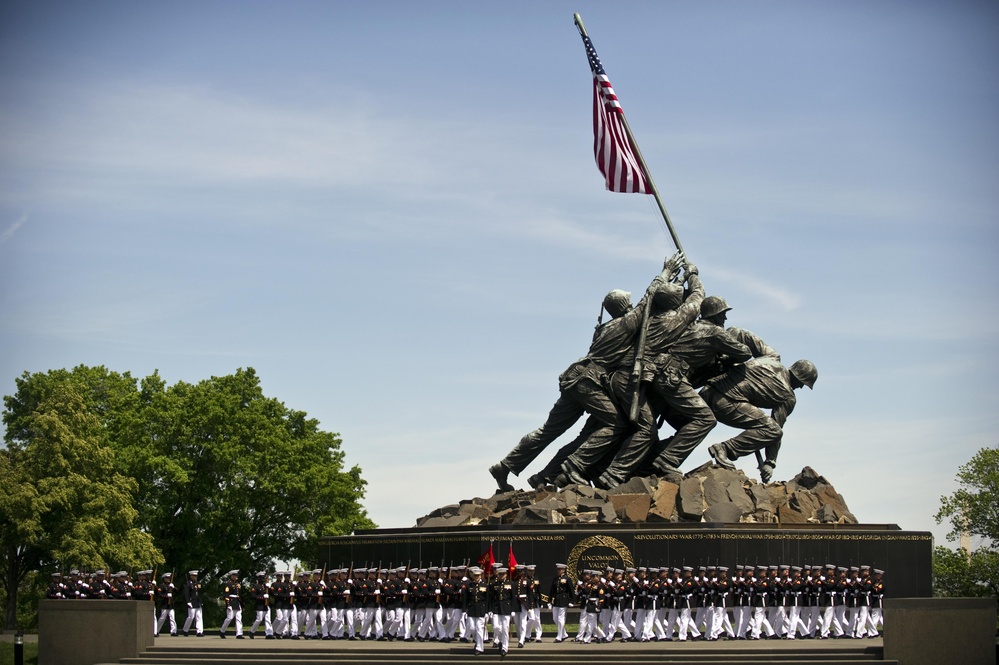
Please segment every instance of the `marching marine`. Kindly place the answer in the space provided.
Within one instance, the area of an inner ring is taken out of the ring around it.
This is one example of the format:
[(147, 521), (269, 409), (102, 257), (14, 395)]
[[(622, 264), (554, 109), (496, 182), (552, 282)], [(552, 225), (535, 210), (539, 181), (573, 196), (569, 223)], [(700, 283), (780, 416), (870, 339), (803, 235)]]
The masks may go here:
[(235, 621), (235, 631), (237, 639), (244, 639), (243, 633), (241, 599), (242, 586), (239, 580), (239, 570), (232, 570), (227, 573), (229, 579), (223, 584), (223, 600), (226, 610), (226, 617), (219, 631), (220, 637), (224, 639), (226, 636), (226, 630), (231, 622)]
[(199, 570), (192, 570), (188, 572), (188, 578), (184, 586), (184, 599), (188, 610), (187, 617), (184, 624), (182, 634), (187, 637), (193, 622), (195, 629), (195, 633), (197, 637), (203, 636), (203, 619), (202, 586), (198, 580)]

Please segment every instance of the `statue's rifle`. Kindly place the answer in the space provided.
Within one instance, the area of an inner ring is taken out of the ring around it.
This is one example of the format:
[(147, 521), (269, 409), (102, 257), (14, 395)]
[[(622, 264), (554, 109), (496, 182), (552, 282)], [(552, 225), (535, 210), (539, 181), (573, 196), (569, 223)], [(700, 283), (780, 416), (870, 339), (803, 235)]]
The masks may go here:
[(678, 250), (665, 264), (662, 272), (649, 286), (644, 297), (645, 302), (639, 334), (635, 349), (635, 353), (631, 376), (632, 387), (633, 391), (629, 414), (630, 422), (637, 422), (640, 408), (641, 396), (641, 379), (650, 315), (652, 308), (652, 301), (654, 293), (661, 283), (661, 278), (671, 282), (675, 281), (679, 274), (679, 269), (685, 260), (682, 251)]

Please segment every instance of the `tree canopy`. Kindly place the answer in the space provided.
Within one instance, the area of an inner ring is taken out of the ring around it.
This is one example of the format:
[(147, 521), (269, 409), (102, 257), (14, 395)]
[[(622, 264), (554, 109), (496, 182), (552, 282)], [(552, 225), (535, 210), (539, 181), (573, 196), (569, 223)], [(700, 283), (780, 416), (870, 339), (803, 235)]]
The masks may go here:
[(983, 540), (979, 546), (969, 550), (962, 548), (955, 551), (939, 546), (934, 549), (934, 591), (938, 596), (999, 596), (999, 448), (984, 448), (974, 455), (970, 461), (959, 467), (957, 478), (961, 488), (949, 496), (941, 497), (941, 507), (935, 517), (938, 524), (946, 520), (952, 525), (947, 540), (957, 540), (964, 532)]
[[(29, 565), (151, 565), (163, 561), (179, 570), (198, 569), (211, 576), (235, 567), (247, 573), (272, 567), (275, 560), (316, 559), (319, 538), (374, 527), (362, 506), (365, 483), (357, 466), (346, 469), (339, 435), (321, 430), (318, 421), (265, 395), (253, 368), (193, 383), (180, 382), (168, 387), (157, 372), (141, 380), (100, 367), (80, 367), (19, 376), (15, 395), (5, 397), (6, 466), (0, 466), (4, 487), (18, 488), (0, 495), (3, 547), (30, 542), (38, 528), (29, 505), (60, 503), (54, 499), (24, 499), (40, 493), (29, 480), (46, 489), (56, 477), (69, 476), (103, 498), (103, 503), (85, 502), (65, 506), (82, 519), (100, 519), (99, 508), (115, 509), (120, 522), (110, 523), (108, 533), (145, 539), (113, 541), (119, 549), (95, 548), (92, 530), (76, 525), (81, 542), (73, 550), (50, 539), (38, 545), (46, 554)], [(57, 449), (81, 467), (75, 476), (67, 471), (71, 462), (38, 462), (29, 475), (17, 476), (27, 459), (52, 459), (46, 447)], [(102, 480), (116, 488), (116, 495), (100, 484)]]
[(0, 569), (3, 575), (5, 602), (5, 627), (14, 628), (18, 589), (31, 571), (68, 562), (84, 567), (104, 567), (112, 563), (126, 567), (163, 561), (150, 535), (137, 528), (133, 496), (137, 488), (136, 481), (115, 469), (113, 452), (108, 445), (98, 419), (86, 407), (77, 385), (69, 381), (56, 386), (19, 418), (17, 425), (18, 436), (10, 438), (0, 457)]

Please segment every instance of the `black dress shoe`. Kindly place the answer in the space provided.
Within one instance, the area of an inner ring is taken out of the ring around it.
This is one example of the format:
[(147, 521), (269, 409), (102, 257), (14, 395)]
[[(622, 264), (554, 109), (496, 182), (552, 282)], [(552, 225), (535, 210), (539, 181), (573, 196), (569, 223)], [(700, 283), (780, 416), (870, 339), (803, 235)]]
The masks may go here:
[(226, 637), (226, 633), (220, 630), (219, 633), (220, 637), (223, 639), (227, 638)]

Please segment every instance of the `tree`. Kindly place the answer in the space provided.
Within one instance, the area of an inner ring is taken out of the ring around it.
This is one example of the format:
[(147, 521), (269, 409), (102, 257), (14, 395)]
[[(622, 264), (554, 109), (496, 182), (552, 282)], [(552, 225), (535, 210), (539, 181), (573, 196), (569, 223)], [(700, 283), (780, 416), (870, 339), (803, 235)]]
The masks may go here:
[(319, 422), (264, 395), (253, 368), (191, 384), (180, 382), (168, 388), (156, 374), (141, 382), (138, 416), (130, 419), (117, 438), (117, 449), (124, 471), (139, 480), (140, 521), (155, 538), (171, 564), (219, 573), (234, 567), (247, 572), (267, 568), (276, 559), (316, 559), (320, 536), (350, 533), (355, 529), (374, 527), (360, 503), (365, 484), (358, 466), (344, 471), (340, 437), (319, 429)]
[(945, 597), (975, 597), (994, 596), (999, 598), (999, 553), (982, 547), (971, 553), (961, 547), (956, 551), (938, 545), (934, 551), (934, 595)]
[(357, 466), (345, 470), (339, 435), (320, 430), (318, 421), (264, 394), (253, 368), (191, 384), (183, 382), (168, 387), (157, 372), (141, 380), (100, 367), (78, 367), (20, 376), (15, 396), (5, 397), (8, 446), (31, 438), (31, 413), (63, 385), (72, 383), (82, 400), (81, 407), (114, 455), (109, 461), (117, 472), (135, 481), (136, 524), (152, 537), (170, 567), (182, 571), (195, 568), (216, 576), (232, 567), (251, 573), (272, 566), (274, 560), (316, 559), (319, 538), (374, 526), (361, 505), (365, 483)]
[(149, 561), (163, 561), (150, 536), (134, 526), (137, 512), (132, 504), (137, 482), (115, 471), (113, 451), (105, 442), (100, 422), (85, 406), (82, 394), (76, 382), (68, 381), (55, 386), (27, 412), (21, 413), (15, 426), (7, 431), (5, 448), (0, 453), (0, 565), (3, 581), (6, 629), (15, 629), (18, 593), (31, 571), (73, 565), (82, 567), (133, 566)]
[(934, 593), (945, 596), (993, 596), (999, 598), (999, 448), (984, 448), (974, 455), (970, 461), (960, 467), (957, 476), (960, 488), (950, 496), (941, 497), (941, 507), (935, 517), (937, 524), (949, 519), (952, 528), (947, 537), (951, 542), (965, 533), (983, 540), (976, 549), (960, 547), (956, 552), (944, 547), (934, 548)]

